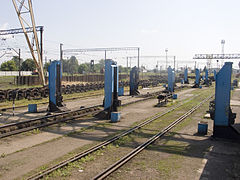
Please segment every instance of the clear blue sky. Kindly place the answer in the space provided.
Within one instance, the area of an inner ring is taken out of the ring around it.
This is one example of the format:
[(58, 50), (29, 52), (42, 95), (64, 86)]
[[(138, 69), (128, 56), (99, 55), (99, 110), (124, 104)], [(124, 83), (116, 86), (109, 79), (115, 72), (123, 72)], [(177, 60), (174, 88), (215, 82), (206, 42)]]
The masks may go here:
[[(59, 0), (33, 0), (34, 11), (36, 23), (45, 27), (44, 36), (45, 48), (48, 58), (58, 58), (58, 50), (60, 41), (64, 44), (64, 48), (77, 48), (110, 47), (136, 46), (141, 48), (141, 55), (165, 55), (164, 49), (167, 47), (170, 55), (176, 55), (179, 60), (191, 60), (195, 53), (221, 53), (221, 39), (225, 39), (225, 53), (240, 53), (240, 49), (239, 45), (240, 39), (240, 14), (239, 10), (240, 4), (240, 0), (67, 0), (63, 1)], [(11, 28), (20, 27), (18, 19), (11, 0), (2, 0), (0, 8), (0, 28), (6, 27)], [(21, 38), (25, 44), (25, 39)]]

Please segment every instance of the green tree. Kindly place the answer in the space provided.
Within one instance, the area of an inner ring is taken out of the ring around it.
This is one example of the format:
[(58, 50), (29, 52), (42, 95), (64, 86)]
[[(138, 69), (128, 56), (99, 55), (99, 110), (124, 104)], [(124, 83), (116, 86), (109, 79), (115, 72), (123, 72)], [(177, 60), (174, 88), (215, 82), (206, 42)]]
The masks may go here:
[(78, 68), (78, 73), (83, 74), (84, 72), (88, 72), (89, 70), (89, 64), (87, 63), (83, 63), (85, 64), (80, 64)]
[(78, 62), (75, 56), (71, 56), (69, 60), (68, 59), (68, 63), (69, 67), (68, 65), (69, 71), (69, 73), (72, 74), (72, 75), (77, 73), (78, 71)]
[(68, 60), (63, 60), (62, 63), (63, 68), (63, 72), (68, 73), (69, 71), (69, 69)]
[(14, 61), (12, 60), (5, 62), (1, 64), (1, 68), (0, 66), (1, 71), (17, 71), (18, 70), (16, 65)]
[(36, 67), (35, 63), (33, 59), (27, 59), (22, 63), (21, 70), (26, 71), (33, 71), (37, 68)]
[(104, 68), (105, 64), (105, 60), (103, 59), (102, 58), (99, 62), (94, 65), (94, 71), (97, 72), (102, 72)]
[[(19, 56), (13, 56), (12, 60), (15, 62), (18, 71), (19, 70)], [(23, 59), (20, 58), (20, 67), (21, 67), (22, 64), (23, 63)], [(20, 68), (20, 69), (22, 69)]]
[(50, 62), (46, 62), (44, 65), (44, 70), (47, 71), (48, 71), (48, 67), (50, 66)]

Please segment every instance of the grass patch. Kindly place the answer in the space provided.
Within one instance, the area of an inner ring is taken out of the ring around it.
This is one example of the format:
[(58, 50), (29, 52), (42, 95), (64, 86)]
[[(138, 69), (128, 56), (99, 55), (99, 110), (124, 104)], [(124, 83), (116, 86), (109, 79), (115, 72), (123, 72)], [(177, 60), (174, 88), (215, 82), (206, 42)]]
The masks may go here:
[[(77, 168), (79, 169), (83, 169), (83, 165), (97, 158), (97, 156), (101, 156), (104, 155), (104, 149), (110, 149), (114, 150), (114, 148), (118, 148), (120, 146), (137, 141), (139, 138), (151, 136), (157, 131), (162, 128), (169, 124), (169, 121), (174, 121), (172, 120), (184, 113), (183, 111), (190, 108), (198, 103), (208, 95), (212, 91), (205, 90), (201, 90), (200, 95), (193, 99), (191, 97), (184, 100), (185, 103), (174, 111), (169, 113), (148, 125), (132, 134), (121, 138), (115, 142), (95, 152), (72, 163), (67, 166), (57, 170), (50, 174), (45, 179), (61, 177), (69, 177), (73, 169)], [(78, 149), (77, 149), (70, 153), (50, 163), (39, 168), (36, 172), (43, 170), (50, 166), (58, 163), (65, 159), (71, 157), (76, 154), (96, 145), (98, 143), (92, 143), (94, 144), (87, 145)], [(105, 128), (112, 125), (110, 123), (102, 123), (92, 127), (88, 127), (82, 130), (76, 132), (70, 133), (66, 136), (70, 136), (80, 134), (84, 131), (97, 129), (98, 128)], [(112, 135), (102, 139), (109, 139), (117, 134), (121, 133), (121, 131), (116, 132)], [(178, 152), (185, 151), (185, 147), (178, 146)], [(176, 161), (180, 158), (177, 156), (172, 158), (172, 162)], [(139, 164), (144, 168), (145, 168), (144, 162)], [(169, 171), (167, 166), (165, 172), (169, 172)], [(131, 126), (134, 126), (140, 122), (138, 122)], [(172, 142), (167, 142), (170, 143)]]
[(168, 179), (170, 177), (171, 173), (175, 171), (181, 167), (180, 164), (181, 159), (183, 159), (183, 157), (179, 155), (175, 154), (163, 160), (159, 161), (156, 167), (157, 171), (161, 174), (161, 180), (162, 178), (164, 179)]

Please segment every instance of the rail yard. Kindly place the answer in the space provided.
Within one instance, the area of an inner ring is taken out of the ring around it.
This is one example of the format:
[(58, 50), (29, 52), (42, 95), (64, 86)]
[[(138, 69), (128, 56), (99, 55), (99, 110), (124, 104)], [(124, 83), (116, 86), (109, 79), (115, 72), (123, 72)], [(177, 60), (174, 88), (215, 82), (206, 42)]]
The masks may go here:
[[(117, 179), (121, 180), (144, 179), (171, 179), (188, 180), (197, 179), (204, 180), (208, 179), (212, 180), (227, 179), (231, 180), (240, 179), (240, 62), (236, 63), (240, 58), (240, 53), (224, 53), (225, 40), (221, 40), (222, 50), (220, 54), (195, 54), (189, 61), (177, 49), (174, 55), (168, 54), (171, 49), (165, 48), (165, 55), (145, 55), (156, 47), (147, 46), (148, 42), (140, 37), (145, 36), (149, 39), (164, 30), (154, 29), (150, 30), (146, 29), (141, 30), (141, 36), (135, 33), (142, 47), (138, 46), (124, 46), (119, 39), (115, 47), (101, 48), (75, 48), (67, 43), (57, 43), (59, 49), (55, 57), (53, 49), (49, 48), (46, 34), (51, 32), (51, 23), (67, 24), (64, 16), (57, 22), (51, 13), (43, 22), (52, 22), (46, 26), (37, 26), (40, 5), (38, 1), (24, 0), (12, 0), (4, 5), (12, 5), (20, 23), (21, 27), (8, 29), (0, 26), (0, 60), (13, 52), (19, 56), (9, 56), (13, 59), (0, 63), (0, 180), (36, 180), (40, 179), (53, 180)], [(140, 5), (151, 6), (152, 11), (147, 11), (151, 17), (145, 23), (150, 23), (156, 17), (152, 13), (156, 5), (165, 4), (161, 1), (150, 4), (140, 3), (133, 11), (140, 15), (143, 11), (139, 11)], [(105, 34), (106, 42), (114, 42), (107, 38), (111, 33), (100, 28), (98, 30), (89, 27), (86, 34), (89, 40), (97, 44), (97, 39), (87, 35), (97, 31), (105, 31), (109, 34)], [(90, 8), (93, 16), (97, 18), (93, 7), (94, 3), (86, 2), (86, 9)], [(74, 14), (68, 23), (75, 21), (76, 29), (81, 32), (85, 27), (79, 28)], [(121, 16), (126, 22), (130, 22), (129, 17), (133, 17), (135, 13), (126, 12), (128, 17)], [(117, 12), (122, 5), (127, 3), (123, 2), (116, 7), (112, 3), (111, 7)], [(19, 43), (24, 41), (27, 45), (19, 45), (11, 42), (12, 38)], [(62, 30), (67, 28), (62, 26), (58, 31), (64, 38)], [(177, 45), (179, 49), (187, 47), (185, 44)], [(74, 2), (76, 7), (71, 6), (71, 10), (75, 9), (80, 2)], [(87, 12), (76, 9), (79, 15)], [(81, 37), (84, 43), (89, 43), (85, 38)], [(191, 46), (190, 51), (198, 51)], [(99, 13), (99, 23), (101, 18), (103, 14)], [(103, 5), (98, 3), (97, 10)], [(122, 31), (116, 38), (121, 38)], [(71, 41), (79, 40), (76, 36)], [(131, 22), (137, 26), (139, 22)], [(45, 6), (47, 15), (49, 9)], [(126, 35), (129, 39), (135, 37)], [(140, 24), (144, 24), (144, 17)], [(71, 13), (65, 15), (71, 17)], [(124, 28), (120, 29), (125, 32)]]

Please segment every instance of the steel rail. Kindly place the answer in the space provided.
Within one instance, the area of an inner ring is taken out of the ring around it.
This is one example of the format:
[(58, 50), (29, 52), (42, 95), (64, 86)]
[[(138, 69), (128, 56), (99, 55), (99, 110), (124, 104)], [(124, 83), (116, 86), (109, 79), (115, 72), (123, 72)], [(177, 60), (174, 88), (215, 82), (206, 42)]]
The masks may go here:
[[(65, 101), (80, 99), (86, 99), (97, 96), (101, 95), (104, 96), (104, 93), (95, 93), (95, 94), (83, 96), (68, 98), (62, 100)], [(12, 107), (9, 107), (5, 108), (1, 108), (0, 111), (3, 111), (12, 110)], [(16, 106), (15, 109), (28, 107), (28, 105), (22, 105), (20, 106)], [(38, 105), (42, 105), (50, 103), (48, 102), (43, 102), (41, 103), (36, 104)], [(128, 91), (123, 91), (126, 92)], [(77, 94), (76, 92), (75, 94)]]
[[(78, 99), (86, 99), (90, 97), (96, 97), (94, 96), (104, 95), (103, 91), (102, 93), (97, 93), (90, 95), (75, 97), (63, 99), (65, 101), (73, 100)], [(8, 107), (4, 108), (1, 108), (0, 111), (3, 111), (12, 110), (12, 107)], [(28, 107), (28, 105), (22, 105), (20, 106), (16, 106), (15, 109)], [(38, 105), (48, 104), (50, 102), (43, 102), (41, 103), (36, 104)], [(78, 93), (78, 92), (72, 94), (80, 94), (83, 92)], [(128, 92), (126, 89), (124, 92)], [(140, 96), (142, 96), (141, 94)]]
[(0, 135), (0, 139), (3, 138), (18, 134), (29, 131), (36, 129), (45, 127), (55, 124), (63, 122), (72, 120), (83, 117), (88, 115), (92, 115), (102, 111), (103, 110), (94, 110), (94, 112), (82, 113), (84, 114), (77, 115), (70, 118), (61, 119), (59, 120), (48, 122), (42, 124), (30, 126), (29, 127), (17, 129), (13, 131), (8, 132), (1, 134)]
[[(6, 128), (10, 128), (10, 131), (0, 134), (0, 139), (14, 135), (29, 131), (36, 129), (46, 127), (55, 124), (63, 122), (72, 120), (89, 115), (92, 115), (100, 112), (103, 110), (95, 109), (92, 107), (88, 108), (86, 108), (76, 111), (77, 113), (82, 112), (84, 113), (70, 117), (66, 118), (64, 118), (57, 120), (49, 120), (47, 123), (47, 119), (51, 118), (52, 116), (48, 116), (45, 117), (41, 119), (39, 117), (39, 120), (33, 119), (35, 120), (30, 120), (17, 123), (13, 123)], [(19, 126), (21, 124), (25, 124), (29, 126), (21, 128), (18, 128), (16, 129), (11, 131), (11, 127)], [(34, 121), (38, 121), (41, 120), (41, 123), (38, 123), (34, 125), (30, 125), (27, 124)], [(76, 113), (72, 111), (71, 111), (70, 113)], [(85, 112), (83, 111), (91, 111), (89, 112)], [(55, 116), (53, 116), (53, 117), (57, 117)]]
[[(87, 98), (96, 96), (103, 95), (103, 93), (98, 93), (97, 95), (97, 93), (92, 95), (82, 96), (76, 97), (63, 99), (63, 101), (66, 101), (78, 99), (86, 99), (84, 98), (88, 99)], [(0, 111), (12, 110), (12, 107), (8, 107), (6, 108), (1, 108)], [(16, 106), (15, 109), (28, 107), (28, 105), (22, 105), (20, 106)], [(50, 103), (48, 102), (44, 102), (40, 103), (37, 103), (37, 105), (42, 105)], [(75, 94), (77, 94), (76, 92)]]
[[(160, 114), (154, 116), (148, 120), (145, 121), (139, 124), (134, 127), (127, 130), (115, 136), (96, 145), (84, 151), (79, 153), (74, 156), (55, 165), (47, 169), (33, 175), (27, 178), (27, 180), (36, 180), (41, 178), (49, 174), (54, 171), (67, 165), (72, 162), (76, 161), (102, 148), (125, 136), (139, 129), (148, 124), (165, 115), (171, 112), (180, 107), (186, 103), (180, 103), (180, 104)], [(196, 97), (194, 96), (187, 101), (189, 101), (194, 98)]]
[(211, 95), (198, 104), (181, 116), (176, 120), (170, 124), (161, 131), (152, 137), (129, 153), (118, 161), (113, 164), (103, 171), (101, 172), (92, 179), (95, 180), (100, 180), (105, 178), (118, 169), (125, 164), (139, 153), (155, 141), (164, 135), (174, 127), (185, 119), (194, 112), (202, 105), (214, 96), (212, 95)]
[(68, 111), (52, 115), (48, 115), (43, 117), (37, 118), (32, 119), (19, 122), (15, 123), (10, 123), (0, 126), (0, 130), (8, 127), (15, 126), (22, 124), (30, 123), (35, 121), (44, 120), (51, 118), (57, 117), (59, 116), (66, 115), (68, 114), (77, 112), (87, 110), (92, 108), (96, 108), (101, 106), (100, 104), (98, 105), (92, 106), (76, 110), (72, 111)]
[[(0, 139), (3, 138), (18, 134), (36, 129), (49, 126), (55, 124), (62, 122), (68, 121), (85, 116), (98, 113), (99, 112), (103, 110), (99, 110), (95, 109), (94, 111), (78, 115), (67, 118), (64, 118), (60, 120), (55, 120), (48, 122), (46, 122), (47, 120), (53, 118), (70, 114), (78, 113), (82, 111), (87, 111), (96, 108), (98, 108), (102, 105), (95, 105), (97, 106), (92, 106), (73, 111), (60, 113), (58, 114), (47, 116), (39, 118), (32, 119), (15, 123), (11, 123), (4, 125), (0, 126), (0, 132), (2, 129), (2, 132), (5, 128), (9, 128), (11, 131), (1, 133), (0, 135)], [(126, 103), (120, 106), (124, 106), (136, 103), (150, 99), (154, 97), (158, 94), (162, 92), (163, 91), (160, 91), (149, 94), (147, 98), (140, 99)], [(45, 121), (45, 123), (41, 123), (43, 122), (34, 125), (30, 125), (30, 123), (34, 122), (38, 122), (36, 121)], [(17, 129), (11, 130), (11, 127), (17, 127)], [(22, 124), (22, 126), (26, 123), (27, 127), (21, 127)]]

